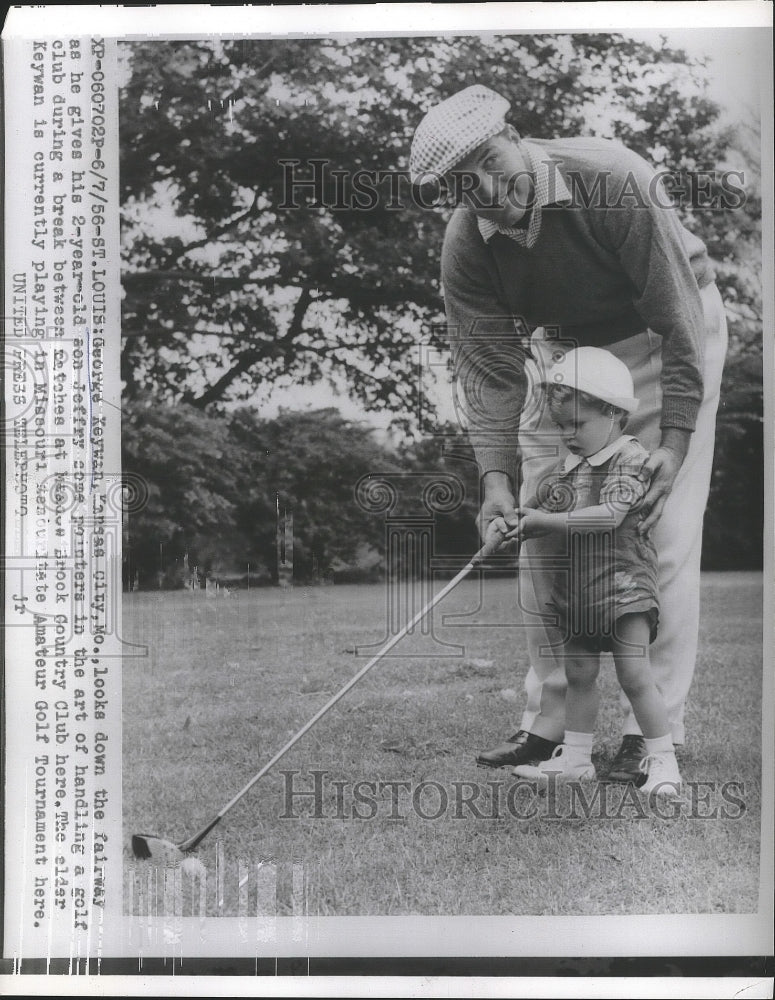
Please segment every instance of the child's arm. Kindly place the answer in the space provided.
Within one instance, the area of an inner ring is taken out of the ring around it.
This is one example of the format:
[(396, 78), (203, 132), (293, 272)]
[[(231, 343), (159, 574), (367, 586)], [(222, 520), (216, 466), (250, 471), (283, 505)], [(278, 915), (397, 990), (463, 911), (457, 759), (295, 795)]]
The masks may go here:
[(533, 509), (526, 506), (518, 508), (517, 512), (520, 518), (519, 535), (521, 540), (535, 537), (539, 537), (555, 532), (565, 533), (569, 526), (582, 524), (589, 530), (611, 530), (620, 524), (628, 512), (628, 508), (619, 504), (601, 504), (566, 512), (556, 513)]

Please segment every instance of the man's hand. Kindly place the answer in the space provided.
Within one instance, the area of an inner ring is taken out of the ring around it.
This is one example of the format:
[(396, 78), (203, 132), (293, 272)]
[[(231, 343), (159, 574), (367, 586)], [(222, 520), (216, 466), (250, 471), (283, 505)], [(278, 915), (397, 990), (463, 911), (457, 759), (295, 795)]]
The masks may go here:
[(646, 534), (657, 522), (661, 516), (665, 505), (688, 449), (689, 433), (676, 430), (674, 436), (679, 435), (683, 436), (673, 444), (666, 443), (666, 433), (672, 429), (666, 428), (661, 445), (651, 455), (642, 467), (639, 478), (644, 482), (650, 481), (650, 486), (643, 500), (641, 508), (641, 520), (638, 526), (639, 534)]
[(493, 530), (499, 530), (505, 543), (518, 536), (519, 522), (515, 509), (516, 504), (510, 481), (504, 473), (488, 472), (484, 478), (485, 497), (476, 522), (482, 540), (491, 540)]

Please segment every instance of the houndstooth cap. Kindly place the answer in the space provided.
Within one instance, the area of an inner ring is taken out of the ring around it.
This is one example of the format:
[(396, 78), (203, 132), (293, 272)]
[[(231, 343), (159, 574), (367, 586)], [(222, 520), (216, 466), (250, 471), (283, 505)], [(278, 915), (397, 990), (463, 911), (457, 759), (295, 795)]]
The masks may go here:
[(464, 89), (433, 107), (424, 117), (417, 128), (412, 142), (409, 165), (411, 181), (415, 185), (442, 175), (480, 145), (505, 127), (505, 114), (511, 106), (508, 101), (486, 86), (477, 84)]

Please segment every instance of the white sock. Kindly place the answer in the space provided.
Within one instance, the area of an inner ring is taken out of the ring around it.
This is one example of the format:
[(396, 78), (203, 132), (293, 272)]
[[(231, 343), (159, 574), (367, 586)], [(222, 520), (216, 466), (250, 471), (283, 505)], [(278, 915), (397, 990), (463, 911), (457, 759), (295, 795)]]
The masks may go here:
[(646, 753), (648, 755), (659, 753), (674, 753), (674, 748), (671, 733), (669, 732), (663, 736), (657, 738), (651, 739), (644, 738)]
[(564, 737), (563, 744), (566, 749), (564, 755), (575, 762), (584, 763), (590, 763), (594, 737), (594, 733), (582, 733), (570, 731), (566, 731)]

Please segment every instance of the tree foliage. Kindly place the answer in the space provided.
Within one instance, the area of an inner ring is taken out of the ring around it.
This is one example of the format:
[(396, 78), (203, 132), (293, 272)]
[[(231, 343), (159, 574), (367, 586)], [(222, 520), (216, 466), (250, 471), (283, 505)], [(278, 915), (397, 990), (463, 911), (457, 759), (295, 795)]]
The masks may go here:
[(238, 516), (240, 531), (250, 547), (272, 566), (274, 558), (276, 504), (293, 514), (294, 542), (294, 575), (299, 579), (352, 571), (366, 554), (379, 555), (383, 549), (384, 523), (359, 505), (354, 492), (361, 477), (396, 470), (396, 461), (391, 451), (376, 440), (374, 430), (363, 424), (345, 420), (334, 408), (304, 412), (283, 411), (273, 420), (265, 419), (248, 407), (236, 411), (229, 425), (230, 438), (241, 456), (239, 476), (242, 484)]
[(145, 500), (126, 516), (124, 546), (125, 569), (132, 580), (138, 573), (143, 584), (155, 583), (161, 576), (172, 576), (176, 584), (186, 556), (191, 555), (191, 565), (208, 562), (215, 554), (235, 545), (239, 484), (236, 474), (239, 456), (229, 439), (227, 422), (185, 405), (169, 406), (162, 402), (145, 397), (125, 402), (122, 414), (122, 468), (134, 483), (143, 483), (135, 492)]
[(371, 427), (345, 420), (333, 409), (300, 412), (283, 411), (271, 420), (244, 406), (230, 415), (207, 415), (186, 403), (172, 406), (145, 398), (126, 403), (122, 439), (124, 473), (144, 486), (136, 491), (146, 499), (126, 519), (125, 543), (128, 575), (139, 573), (141, 586), (157, 586), (160, 573), (169, 586), (182, 585), (184, 564), (208, 576), (235, 578), (247, 575), (265, 581), (277, 577), (276, 538), (277, 515), (294, 514), (293, 549), (294, 577), (300, 580), (363, 570), (364, 560), (378, 561), (384, 542), (384, 521), (358, 506), (353, 493), (361, 476), (397, 470), (396, 455), (377, 441)]

